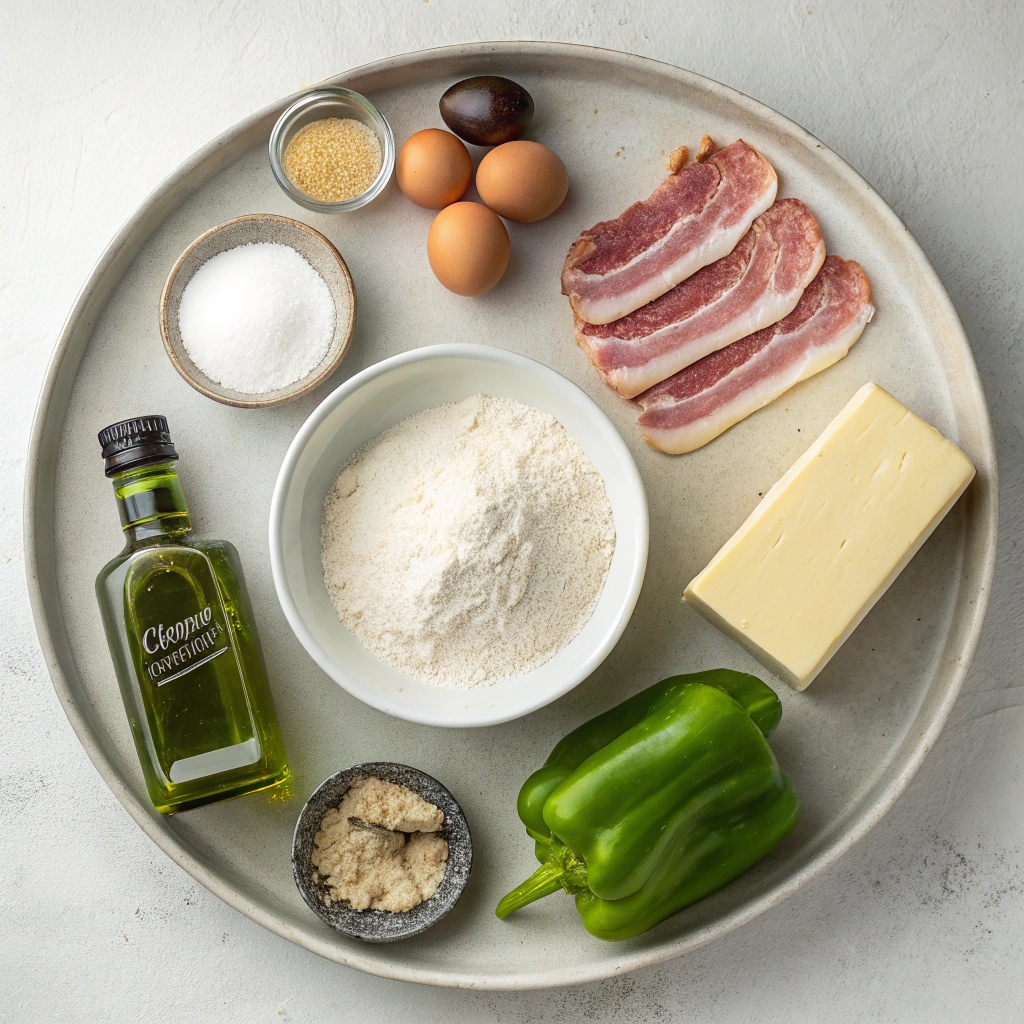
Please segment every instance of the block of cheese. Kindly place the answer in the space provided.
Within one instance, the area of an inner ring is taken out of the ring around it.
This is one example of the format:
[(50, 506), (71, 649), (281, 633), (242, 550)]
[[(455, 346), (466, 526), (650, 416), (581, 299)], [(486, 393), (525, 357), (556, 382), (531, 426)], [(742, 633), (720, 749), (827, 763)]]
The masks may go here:
[(685, 590), (684, 600), (752, 653), (763, 664), (799, 691), (807, 687), (895, 579), (961, 495), (976, 472), (972, 463), (956, 446), (876, 384), (867, 384), (857, 393), (808, 450), (768, 492), (743, 525)]

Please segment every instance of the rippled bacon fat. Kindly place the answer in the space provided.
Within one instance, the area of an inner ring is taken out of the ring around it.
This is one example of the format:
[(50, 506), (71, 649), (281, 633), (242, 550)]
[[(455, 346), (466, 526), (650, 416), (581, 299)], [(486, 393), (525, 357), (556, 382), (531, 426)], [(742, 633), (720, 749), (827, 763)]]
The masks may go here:
[(584, 322), (604, 324), (622, 317), (659, 296), (700, 269), (728, 254), (751, 226), (752, 221), (773, 204), (778, 186), (775, 171), (763, 156), (740, 139), (699, 163), (689, 164), (665, 179), (648, 199), (634, 204), (617, 219), (600, 223), (582, 234), (571, 247), (562, 273), (562, 292), (568, 296), (574, 312)]
[(608, 385), (625, 397), (633, 397), (703, 357), (779, 320), (794, 309), (805, 287), (813, 280), (825, 257), (824, 243), (816, 220), (804, 204), (797, 199), (783, 199), (758, 218), (730, 254), (701, 270), (657, 299), (609, 325), (590, 325), (576, 317), (576, 340)]
[(784, 319), (709, 355), (640, 395), (635, 399), (643, 410), (638, 422), (645, 440), (655, 448), (675, 455), (699, 448), (747, 416), (775, 400), (795, 384), (823, 370), (845, 356), (873, 315), (870, 282), (858, 263), (828, 255), (817, 277), (810, 283), (794, 310)]

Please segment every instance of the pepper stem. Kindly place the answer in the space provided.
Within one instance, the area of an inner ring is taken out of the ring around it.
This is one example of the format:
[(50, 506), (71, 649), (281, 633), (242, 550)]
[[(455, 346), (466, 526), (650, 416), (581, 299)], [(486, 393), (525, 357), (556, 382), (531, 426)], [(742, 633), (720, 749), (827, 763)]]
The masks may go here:
[(557, 858), (545, 862), (526, 880), (501, 899), (495, 911), (497, 918), (502, 919), (533, 902), (554, 893), (563, 887), (564, 868)]

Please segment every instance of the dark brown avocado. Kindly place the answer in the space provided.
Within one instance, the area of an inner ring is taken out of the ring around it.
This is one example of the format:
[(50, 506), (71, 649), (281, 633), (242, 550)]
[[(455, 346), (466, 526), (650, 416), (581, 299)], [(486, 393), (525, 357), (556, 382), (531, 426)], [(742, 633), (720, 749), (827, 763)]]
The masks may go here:
[(496, 146), (520, 138), (530, 126), (534, 113), (534, 102), (528, 91), (513, 81), (499, 76), (478, 76), (458, 82), (444, 93), (439, 103), (441, 116), (450, 130), (465, 141), (481, 146)]

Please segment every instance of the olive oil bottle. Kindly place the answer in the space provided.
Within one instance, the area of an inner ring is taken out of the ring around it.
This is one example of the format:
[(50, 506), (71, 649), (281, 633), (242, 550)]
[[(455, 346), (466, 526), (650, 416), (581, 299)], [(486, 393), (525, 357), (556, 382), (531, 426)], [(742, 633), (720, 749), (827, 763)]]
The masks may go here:
[(238, 555), (231, 543), (195, 538), (174, 463), (178, 459), (164, 416), (148, 416), (115, 423), (99, 433), (106, 475), (111, 478), (126, 542), (123, 552), (105, 566), (96, 579), (96, 591), (122, 696), (151, 800), (158, 811), (168, 814), (274, 786), (289, 777), (285, 751)]

